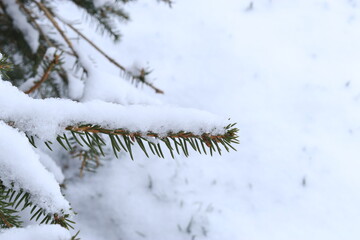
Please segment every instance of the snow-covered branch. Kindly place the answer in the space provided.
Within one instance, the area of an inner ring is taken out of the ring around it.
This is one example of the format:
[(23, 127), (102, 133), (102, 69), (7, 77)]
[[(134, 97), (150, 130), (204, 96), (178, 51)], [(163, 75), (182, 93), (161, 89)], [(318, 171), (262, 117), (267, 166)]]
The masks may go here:
[(61, 216), (71, 214), (70, 206), (61, 193), (59, 185), (53, 174), (47, 171), (40, 161), (39, 155), (35, 153), (33, 148), (28, 141), (24, 133), (22, 133), (1, 121), (0, 122), (0, 172), (1, 188), (7, 188), (10, 202), (14, 199), (15, 207), (17, 207), (23, 202), (22, 208), (29, 207), (37, 208), (38, 213), (36, 217), (43, 215), (48, 216), (49, 222), (54, 215)]
[[(83, 139), (87, 145), (91, 142), (84, 140), (92, 137), (87, 134), (106, 134), (110, 136), (113, 147), (120, 151), (119, 146), (124, 145), (115, 136), (122, 135), (126, 147), (122, 149), (131, 153), (131, 144), (136, 143), (144, 150), (142, 143), (143, 139), (149, 143), (150, 150), (152, 143), (151, 138), (162, 140), (171, 151), (178, 147), (188, 156), (187, 143), (196, 151), (202, 152), (197, 141), (214, 151), (220, 151), (218, 142), (228, 150), (227, 145), (231, 148), (231, 144), (237, 143), (236, 129), (225, 119), (203, 111), (192, 109), (177, 108), (170, 106), (157, 105), (153, 106), (135, 105), (123, 107), (117, 104), (107, 103), (100, 101), (93, 101), (81, 103), (62, 99), (32, 99), (7, 82), (0, 82), (0, 92), (5, 93), (0, 96), (0, 119), (31, 136), (35, 136), (44, 141), (52, 141), (57, 138), (60, 143), (62, 137), (66, 143), (66, 131), (72, 131), (75, 138), (77, 134), (85, 134), (78, 139)], [(170, 143), (169, 139), (174, 140), (174, 147)], [(156, 154), (162, 156), (164, 154)]]

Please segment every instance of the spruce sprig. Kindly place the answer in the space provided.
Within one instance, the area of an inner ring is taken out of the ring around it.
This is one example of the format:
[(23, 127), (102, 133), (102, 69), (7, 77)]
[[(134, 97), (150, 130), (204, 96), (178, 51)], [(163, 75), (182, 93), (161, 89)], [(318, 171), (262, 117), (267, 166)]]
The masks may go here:
[(7, 74), (6, 74), (7, 72), (12, 70), (13, 66), (8, 60), (8, 57), (4, 56), (3, 55), (0, 59), (0, 73), (2, 76), (3, 77), (8, 78)]
[(3, 186), (0, 183), (0, 229), (5, 228), (20, 227), (22, 223), (19, 216), (18, 215), (16, 210), (12, 208), (13, 204), (12, 202), (8, 200), (8, 196), (6, 191), (5, 191)]
[[(163, 148), (167, 148), (173, 159), (176, 154), (183, 154), (188, 157), (191, 149), (201, 154), (203, 153), (212, 155), (216, 152), (221, 155), (224, 148), (228, 152), (232, 149), (236, 151), (233, 145), (239, 143), (237, 134), (238, 130), (233, 123), (224, 128), (225, 134), (213, 135), (209, 133), (197, 134), (183, 131), (177, 132), (168, 132), (166, 135), (153, 132), (142, 133), (140, 132), (134, 132), (124, 129), (108, 129), (97, 125), (85, 124), (77, 126), (68, 126), (65, 130), (69, 131), (71, 135), (65, 133), (57, 136), (56, 140), (65, 150), (72, 151), (73, 145), (69, 142), (74, 141), (81, 146), (87, 146), (95, 154), (101, 153), (104, 156), (104, 146), (106, 145), (105, 136), (109, 138), (114, 155), (118, 158), (118, 153), (123, 152), (128, 153), (133, 160), (133, 148), (136, 144), (144, 153), (148, 158), (150, 153), (161, 158), (165, 158)], [(28, 136), (30, 143), (36, 147), (34, 136)], [(51, 140), (44, 143), (51, 150)]]
[(0, 229), (2, 228), (21, 227), (22, 223), (17, 213), (31, 207), (31, 216), (30, 220), (33, 220), (42, 224), (57, 224), (67, 229), (72, 228), (75, 223), (69, 219), (69, 214), (65, 214), (63, 211), (58, 213), (48, 213), (45, 209), (41, 208), (34, 204), (31, 200), (31, 194), (23, 190), (15, 190), (12, 188), (8, 188), (4, 186), (0, 179)]

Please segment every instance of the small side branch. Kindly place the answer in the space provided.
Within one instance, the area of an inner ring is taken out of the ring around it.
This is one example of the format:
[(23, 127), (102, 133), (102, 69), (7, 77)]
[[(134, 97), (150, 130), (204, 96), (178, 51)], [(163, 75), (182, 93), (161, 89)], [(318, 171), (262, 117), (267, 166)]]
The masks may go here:
[[(160, 89), (156, 87), (151, 83), (147, 81), (146, 82), (145, 75), (147, 74), (142, 74), (139, 76), (135, 76), (123, 66), (116, 61), (107, 54), (101, 49), (92, 41), (83, 34), (71, 24), (67, 22), (58, 16), (57, 17), (58, 19), (70, 28), (91, 45), (96, 50), (102, 55), (110, 62), (120, 69), (126, 74), (130, 76), (133, 79), (139, 81), (153, 89), (156, 93), (163, 94), (164, 92)], [(141, 71), (141, 73), (145, 73), (145, 71)]]
[(10, 223), (9, 222), (4, 214), (0, 211), (0, 219), (6, 226), (6, 227), (11, 228), (14, 226)]
[(73, 158), (78, 158), (81, 162), (80, 171), (79, 175), (81, 176), (79, 177), (83, 177), (85, 169), (86, 170), (91, 171), (95, 171), (96, 168), (100, 166), (100, 153), (96, 151), (93, 151), (93, 149), (83, 150), (85, 149), (78, 149), (76, 145), (71, 152), (70, 152)]
[[(21, 211), (25, 209), (31, 209), (30, 214), (32, 215), (30, 220), (40, 221), (40, 224), (58, 224), (63, 227), (67, 229), (72, 228), (75, 223), (69, 219), (70, 215), (66, 214), (62, 210), (58, 213), (49, 213), (44, 209), (39, 207), (32, 202), (30, 193), (23, 190), (24, 189), (16, 190), (3, 186), (0, 179), (0, 222), (2, 221), (6, 227), (17, 227), (21, 226), (20, 216), (16, 215), (17, 211), (16, 209), (20, 209)], [(4, 210), (2, 211), (1, 206)], [(0, 227), (1, 230), (1, 224)]]
[(25, 91), (26, 94), (30, 94), (31, 93), (40, 87), (41, 84), (47, 80), (52, 70), (59, 62), (59, 55), (55, 54), (54, 53), (54, 58), (50, 63), (44, 72), (44, 73), (39, 81), (35, 82), (35, 85), (30, 88), (29, 90)]
[(2, 64), (0, 61), (0, 72), (1, 70), (4, 71), (10, 71), (12, 68), (11, 64)]

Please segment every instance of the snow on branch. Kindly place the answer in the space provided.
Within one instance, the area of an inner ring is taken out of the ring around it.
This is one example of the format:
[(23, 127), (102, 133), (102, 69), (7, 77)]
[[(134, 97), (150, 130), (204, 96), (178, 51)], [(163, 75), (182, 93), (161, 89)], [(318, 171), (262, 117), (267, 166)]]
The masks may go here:
[[(144, 69), (140, 69), (139, 74), (133, 72), (122, 65), (117, 61), (106, 53), (97, 45), (84, 34), (76, 28), (70, 23), (57, 14), (48, 6), (44, 3), (37, 1), (33, 0), (41, 12), (43, 12), (46, 17), (52, 25), (59, 33), (71, 51), (70, 55), (74, 56), (86, 75), (88, 74), (91, 69), (84, 64), (84, 59), (82, 59), (81, 54), (74, 46), (69, 36), (65, 33), (65, 29), (60, 26), (58, 20), (64, 24), (71, 29), (81, 38), (87, 42), (98, 52), (103, 56), (111, 63), (121, 70), (124, 77), (138, 84), (139, 83), (143, 84), (153, 89), (157, 94), (163, 94), (164, 92), (148, 80), (148, 76), (150, 72)], [(103, 14), (106, 13), (95, 8), (95, 12), (99, 11)], [(77, 1), (76, 3), (81, 5), (81, 1)], [(109, 10), (112, 8), (106, 8)], [(104, 21), (102, 23), (106, 25)]]
[(52, 174), (46, 170), (39, 160), (40, 157), (34, 151), (27, 139), (24, 133), (22, 133), (1, 121), (0, 122), (0, 191), (7, 192), (8, 200), (15, 208), (22, 207), (23, 209), (27, 207), (33, 207), (32, 212), (36, 211), (32, 217), (38, 219), (43, 216), (44, 221), (56, 223), (56, 221), (62, 220), (63, 216), (71, 214), (70, 206), (61, 193), (59, 185)]
[[(196, 151), (201, 152), (200, 149), (212, 151), (221, 151), (220, 145), (227, 150), (237, 143), (237, 129), (225, 119), (203, 111), (193, 109), (177, 108), (162, 105), (148, 106), (139, 105), (125, 106), (99, 101), (82, 102), (82, 103), (61, 99), (32, 99), (7, 82), (0, 81), (0, 119), (31, 136), (35, 136), (44, 141), (51, 141), (55, 139), (65, 148), (68, 143), (66, 132), (71, 132), (73, 137), (79, 140), (79, 144), (84, 143), (90, 147), (95, 143), (99, 147), (104, 144), (104, 140), (98, 134), (109, 135), (114, 152), (123, 150), (131, 153), (131, 146), (137, 143), (147, 156), (143, 141), (148, 143), (150, 151), (163, 158), (162, 152), (156, 139), (160, 139), (171, 152), (176, 149), (177, 153), (182, 152), (188, 155), (187, 145), (191, 147)], [(123, 137), (121, 141), (119, 135)]]

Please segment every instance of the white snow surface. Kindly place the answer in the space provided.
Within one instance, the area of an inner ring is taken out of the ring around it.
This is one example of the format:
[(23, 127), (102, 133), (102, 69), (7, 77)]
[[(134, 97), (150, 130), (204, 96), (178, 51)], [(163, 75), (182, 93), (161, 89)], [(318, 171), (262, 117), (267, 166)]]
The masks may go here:
[[(83, 238), (90, 240), (146, 239), (171, 240), (195, 239), (278, 240), (358, 239), (360, 235), (358, 224), (360, 220), (360, 165), (360, 114), (359, 110), (360, 88), (359, 54), (360, 48), (360, 2), (356, 0), (349, 1), (315, 0), (255, 0), (182, 0), (175, 3), (172, 9), (149, 1), (140, 1), (127, 8), (133, 20), (123, 28), (123, 41), (115, 47), (101, 37), (91, 36), (109, 52), (118, 52), (118, 58), (126, 67), (138, 58), (150, 65), (157, 79), (156, 85), (165, 91), (165, 96), (157, 96), (164, 102), (207, 110), (228, 117), (239, 124), (241, 141), (237, 152), (213, 158), (193, 155), (191, 159), (142, 159), (140, 153), (135, 162), (125, 159), (108, 162), (94, 174), (87, 174), (85, 178), (68, 184), (67, 194), (78, 214), (76, 218)], [(251, 1), (254, 5), (248, 11)]]
[(21, 12), (19, 6), (16, 2), (15, 0), (4, 0), (2, 1), (6, 8), (6, 10), (11, 17), (12, 20), (15, 27), (16, 27), (21, 31), (29, 45), (34, 54), (37, 50), (39, 46), (39, 33), (34, 28), (27, 20), (26, 16), (24, 14), (26, 13)]
[(37, 226), (33, 225), (25, 228), (14, 228), (6, 230), (0, 231), (0, 240), (69, 240), (71, 237), (70, 233), (64, 228), (58, 225), (41, 225)]
[(65, 199), (60, 191), (60, 188), (52, 173), (48, 172), (40, 162), (39, 157), (34, 151), (28, 140), (24, 134), (0, 121), (0, 175), (4, 186), (12, 187), (16, 190), (22, 189), (26, 192), (31, 193), (31, 201), (39, 207), (46, 209), (48, 213), (61, 213), (61, 209), (66, 213), (71, 213), (69, 204)]
[(131, 84), (129, 80), (126, 81), (113, 74), (108, 74), (105, 72), (90, 71), (89, 77), (86, 81), (83, 97), (82, 96), (81, 101), (85, 102), (93, 100), (101, 100), (106, 102), (117, 103), (123, 105), (132, 105), (136, 104), (143, 105), (152, 105), (161, 104), (161, 101), (155, 98), (151, 97), (147, 94), (136, 88)]
[(79, 100), (83, 97), (84, 91), (84, 87), (85, 85), (83, 81), (76, 77), (71, 74), (68, 75), (69, 83), (69, 88), (68, 86), (69, 92), (69, 97), (74, 100)]

